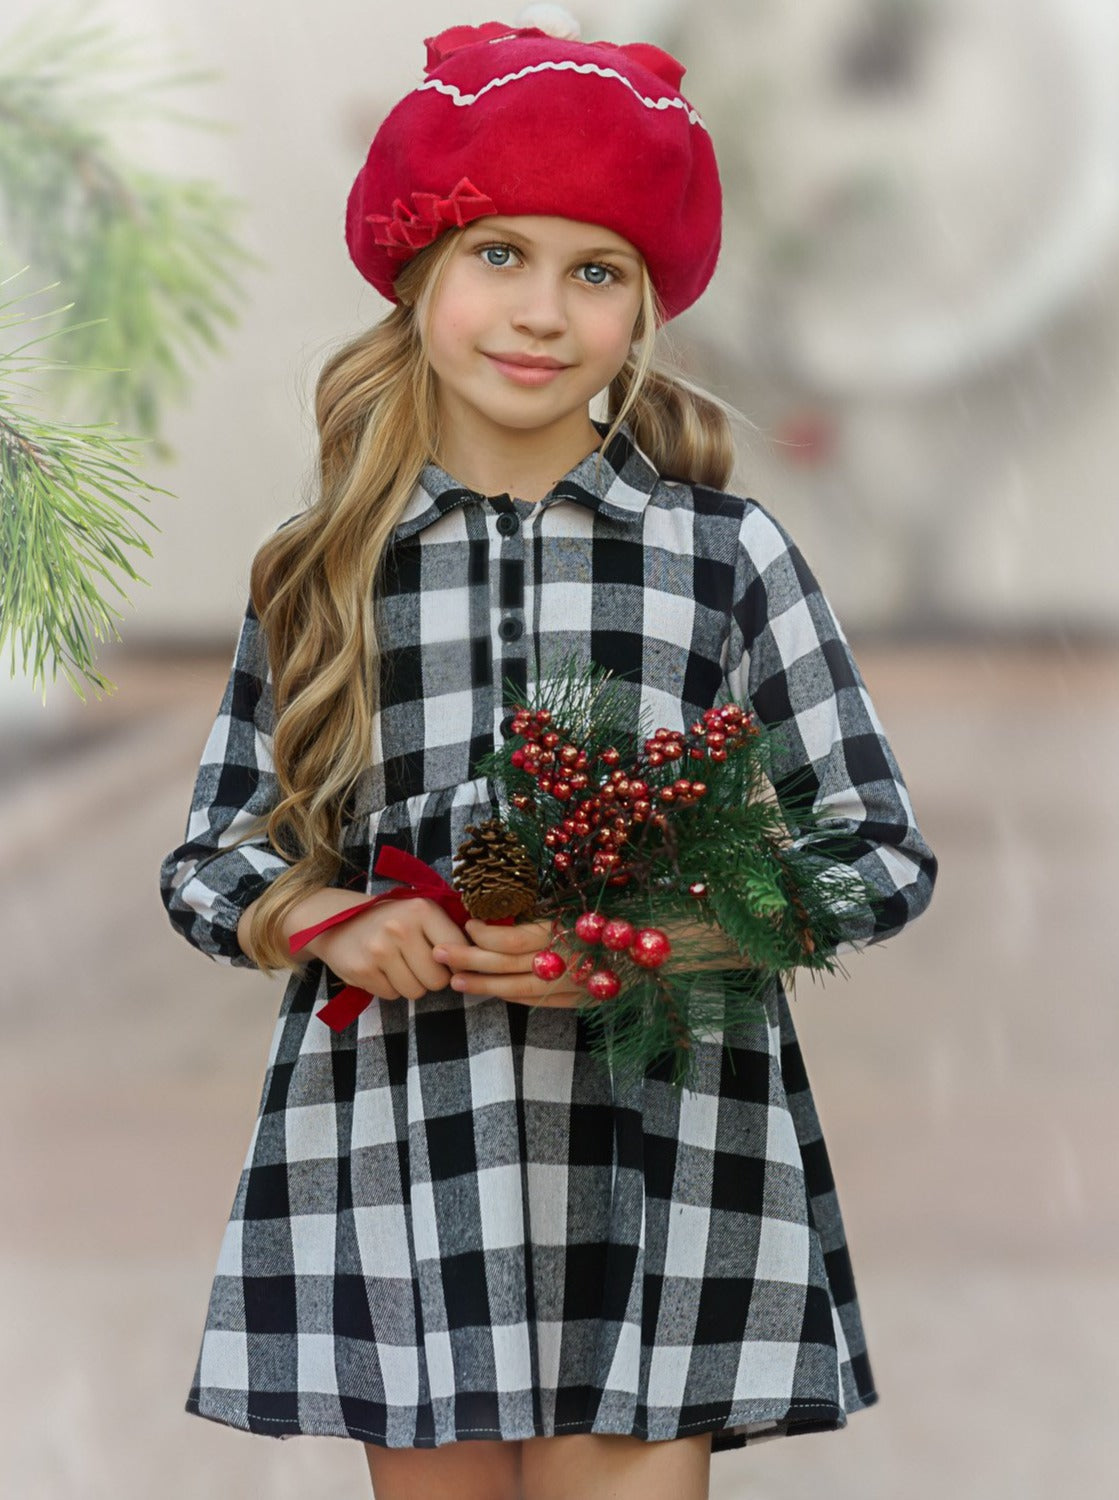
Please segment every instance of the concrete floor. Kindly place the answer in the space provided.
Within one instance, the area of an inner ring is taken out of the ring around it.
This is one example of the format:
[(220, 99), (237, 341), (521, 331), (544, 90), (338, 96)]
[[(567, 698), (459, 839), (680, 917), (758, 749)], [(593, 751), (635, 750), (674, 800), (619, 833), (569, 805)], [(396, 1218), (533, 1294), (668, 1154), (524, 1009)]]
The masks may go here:
[[(904, 936), (850, 962), (850, 978), (803, 985), (794, 1007), (838, 1181), (881, 1401), (839, 1433), (772, 1441), (713, 1460), (712, 1500), (1038, 1500), (1115, 1494), (1119, 1282), (1114, 1060), (1119, 1050), (1119, 1007), (1109, 957), (1119, 873), (1115, 773), (1119, 723), (1119, 652), (1095, 648), (866, 648), (856, 651), (942, 870), (932, 909)], [(81, 711), (82, 747), (6, 744), (0, 782), (0, 941), (4, 955), (0, 1122), (5, 1141), (0, 1216), (0, 1494), (16, 1500), (186, 1500), (209, 1495), (330, 1500), (369, 1495), (360, 1445), (305, 1437), (280, 1443), (188, 1417), (183, 1411), (216, 1255), (253, 1119), (280, 983), (213, 965), (171, 933), (157, 894), (158, 859), (181, 838), (193, 772), (220, 693), (227, 660), (115, 658), (105, 665), (118, 693)]]

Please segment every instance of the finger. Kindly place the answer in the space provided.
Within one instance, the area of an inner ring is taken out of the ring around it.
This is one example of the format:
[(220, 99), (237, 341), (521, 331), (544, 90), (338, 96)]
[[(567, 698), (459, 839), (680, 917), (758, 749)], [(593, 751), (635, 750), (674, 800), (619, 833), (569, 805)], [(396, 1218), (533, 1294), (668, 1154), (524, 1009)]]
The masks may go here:
[(497, 953), (468, 944), (439, 944), (433, 951), (433, 959), (456, 971), (474, 971), (490, 973), (531, 973), (531, 960), (525, 955)]
[(412, 969), (417, 981), (423, 988), (423, 993), (440, 991), (448, 987), (453, 974), (449, 968), (422, 955), (412, 960)]
[(432, 950), (432, 956), (435, 961), (446, 966), (452, 970), (467, 969), (473, 967), (472, 959), (481, 957), (482, 950), (478, 950), (471, 944), (460, 942), (445, 941), (435, 944)]
[(432, 983), (425, 977), (424, 966), (417, 964), (415, 968), (408, 967), (403, 977), (397, 984), (401, 997), (413, 1001), (419, 1001), (431, 992), (438, 992), (446, 987), (446, 982), (441, 982), (437, 973), (432, 973)]
[(564, 984), (562, 980), (544, 981), (522, 971), (506, 974), (471, 971), (465, 971), (452, 974), (451, 988), (459, 992), (470, 995), (489, 994), (505, 999), (520, 997), (532, 997), (531, 1003), (537, 1003), (541, 998), (564, 994), (585, 997), (585, 992), (570, 983)]
[(417, 1000), (425, 993), (428, 987), (419, 979), (408, 959), (402, 951), (398, 951), (384, 962), (383, 967), (387, 979), (397, 992), (397, 998), (406, 998), (410, 1000)]
[(428, 942), (434, 946), (453, 944), (463, 944), (466, 940), (463, 929), (437, 904), (426, 899), (415, 903), (422, 911), (421, 929)]
[(399, 999), (399, 995), (382, 964), (368, 952), (363, 944), (354, 944), (349, 934), (336, 945), (331, 945), (323, 959), (327, 967), (345, 984), (352, 985), (387, 1000)]
[(474, 944), (489, 951), (512, 954), (520, 954), (534, 952), (548, 946), (551, 938), (550, 924), (543, 922), (533, 922), (502, 926), (486, 923), (476, 919), (469, 919), (464, 930)]

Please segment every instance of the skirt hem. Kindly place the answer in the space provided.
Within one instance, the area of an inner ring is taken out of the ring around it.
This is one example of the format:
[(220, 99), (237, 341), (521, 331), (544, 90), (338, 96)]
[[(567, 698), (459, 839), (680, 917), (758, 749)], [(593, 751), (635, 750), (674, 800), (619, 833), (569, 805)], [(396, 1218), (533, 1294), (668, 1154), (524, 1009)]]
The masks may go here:
[[(447, 1442), (479, 1440), (517, 1441), (539, 1436), (578, 1434), (635, 1436), (649, 1442), (666, 1441), (707, 1431), (713, 1433), (712, 1452), (728, 1451), (774, 1438), (843, 1429), (850, 1414), (877, 1404), (879, 1393), (870, 1390), (843, 1408), (832, 1403), (795, 1398), (778, 1404), (770, 1416), (756, 1410), (749, 1415), (730, 1413), (725, 1421), (681, 1424), (674, 1433), (650, 1438), (647, 1430), (633, 1427), (598, 1426), (592, 1421), (559, 1423), (552, 1432), (532, 1431), (505, 1432), (493, 1427), (460, 1430)], [(320, 1436), (356, 1440), (386, 1447), (432, 1448), (446, 1444), (428, 1442), (388, 1445), (383, 1434), (340, 1423), (245, 1414), (244, 1410), (216, 1401), (204, 1401), (192, 1395), (185, 1403), (185, 1412), (253, 1434), (282, 1439), (298, 1436)]]

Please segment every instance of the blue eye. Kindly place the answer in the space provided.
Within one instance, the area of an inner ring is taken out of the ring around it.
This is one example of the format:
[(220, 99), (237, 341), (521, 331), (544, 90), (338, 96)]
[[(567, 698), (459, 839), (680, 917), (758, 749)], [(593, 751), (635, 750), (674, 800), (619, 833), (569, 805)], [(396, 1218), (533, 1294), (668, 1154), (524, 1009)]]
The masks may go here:
[[(603, 263), (587, 263), (582, 269), (604, 273), (608, 277), (613, 277), (616, 281), (618, 273), (611, 267)], [(593, 279), (588, 284), (596, 286), (601, 286), (609, 283), (604, 279)]]
[[(478, 253), (484, 256), (487, 256), (492, 253), (507, 257), (512, 254), (512, 247), (506, 245), (492, 244), (481, 247)], [(496, 262), (487, 260), (487, 264), (495, 267), (499, 266), (503, 266), (509, 263), (507, 259)]]

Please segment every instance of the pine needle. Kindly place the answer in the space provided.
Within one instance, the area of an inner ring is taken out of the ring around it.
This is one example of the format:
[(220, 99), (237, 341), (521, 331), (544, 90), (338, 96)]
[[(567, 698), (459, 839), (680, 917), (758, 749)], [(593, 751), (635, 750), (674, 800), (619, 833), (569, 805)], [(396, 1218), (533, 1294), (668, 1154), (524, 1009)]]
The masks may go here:
[[(95, 667), (95, 642), (121, 638), (113, 622), (121, 615), (92, 581), (100, 578), (123, 599), (127, 598), (116, 573), (133, 582), (145, 583), (128, 555), (131, 550), (151, 556), (151, 548), (136, 523), (158, 528), (138, 502), (147, 494), (171, 494), (139, 478), (128, 465), (141, 443), (101, 424), (77, 425), (51, 421), (14, 405), (8, 393), (25, 385), (14, 376), (36, 366), (23, 353), (0, 354), (0, 649), (8, 648), (11, 673), (28, 674), (45, 695), (47, 672), (53, 682), (60, 670), (84, 702), (83, 684), (92, 686), (100, 696), (114, 687)], [(0, 302), (0, 329), (20, 320), (9, 315), (15, 301)], [(24, 351), (56, 335), (49, 333), (20, 346)]]

